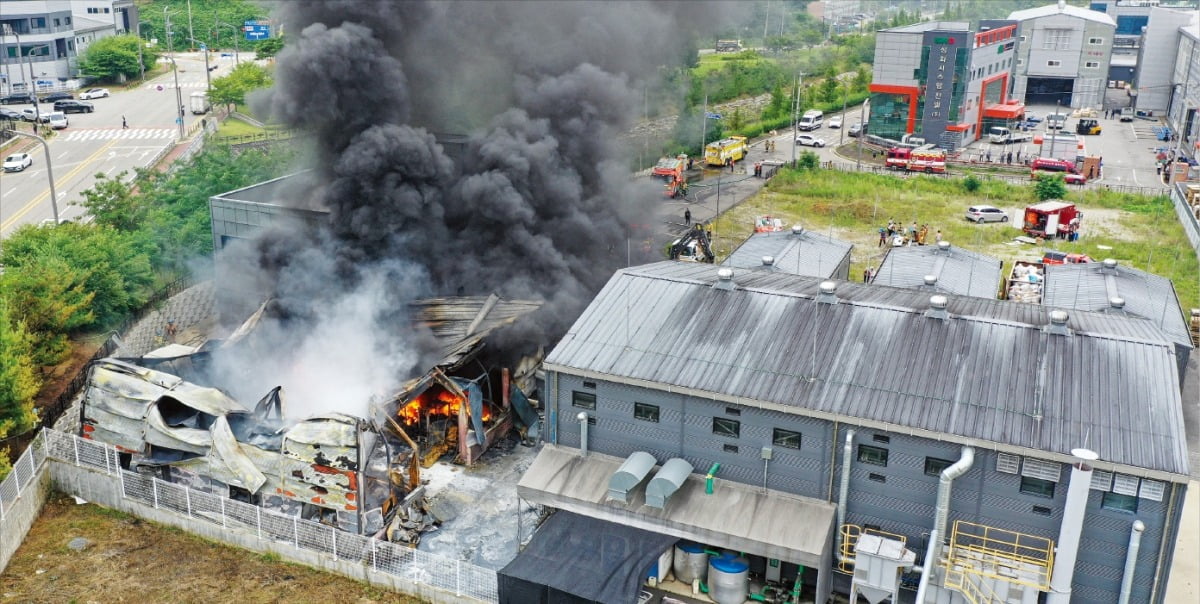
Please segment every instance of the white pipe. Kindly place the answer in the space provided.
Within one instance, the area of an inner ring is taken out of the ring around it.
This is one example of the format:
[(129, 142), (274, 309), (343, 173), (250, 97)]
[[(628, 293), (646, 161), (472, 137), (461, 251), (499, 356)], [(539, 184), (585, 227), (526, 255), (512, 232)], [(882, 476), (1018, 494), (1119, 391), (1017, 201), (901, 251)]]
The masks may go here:
[(581, 456), (586, 457), (588, 453), (588, 416), (587, 412), (578, 412), (577, 417), (580, 423), (580, 444)]
[(1132, 589), (1132, 584), (1136, 568), (1138, 552), (1140, 548), (1141, 537), (1145, 527), (1143, 522), (1139, 520), (1135, 520), (1132, 526), (1130, 535), (1120, 593), (1119, 604), (1128, 604)]
[(938, 548), (935, 544), (939, 543), (941, 536), (936, 529), (931, 531), (929, 538), (929, 543), (921, 570), (921, 576), (914, 604), (924, 604), (929, 581), (934, 567), (936, 563), (935, 555)]
[(1056, 555), (1046, 604), (1069, 604), (1071, 599), (1071, 587), (1090, 487), (1093, 467), (1089, 464), (1099, 458), (1096, 453), (1085, 449), (1074, 449), (1071, 453), (1079, 460), (1073, 465), (1056, 550)]
[[(960, 459), (942, 471), (940, 475), (935, 511), (935, 524), (934, 529), (942, 539), (947, 533), (947, 529), (952, 483), (972, 468), (974, 459), (974, 451), (972, 446), (962, 446)], [(935, 543), (932, 550), (936, 553), (941, 541)], [(926, 567), (931, 566), (927, 562)]]
[(845, 563), (852, 561), (842, 554), (843, 536), (843, 527), (845, 523), (847, 503), (850, 479), (851, 461), (853, 453), (853, 441), (855, 434), (855, 430), (847, 429), (843, 451), (842, 469), (839, 490), (839, 500), (837, 510), (837, 534), (835, 554), (839, 562)]

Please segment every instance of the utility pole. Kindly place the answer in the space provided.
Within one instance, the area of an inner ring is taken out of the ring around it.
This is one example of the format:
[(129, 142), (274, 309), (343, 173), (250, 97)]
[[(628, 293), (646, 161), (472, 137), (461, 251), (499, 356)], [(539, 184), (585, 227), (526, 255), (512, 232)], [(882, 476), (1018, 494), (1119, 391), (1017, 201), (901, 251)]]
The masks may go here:
[(843, 103), (841, 117), (842, 115), (842, 125), (839, 129), (839, 146), (844, 143), (845, 131), (846, 127), (845, 120), (845, 116), (848, 92), (848, 88), (843, 80)]
[[(1051, 143), (1049, 153), (1049, 157), (1053, 159), (1055, 157), (1054, 153), (1058, 135), (1066, 127), (1057, 129), (1057, 132), (1049, 133), (1051, 139)], [(1055, 124), (1062, 124), (1059, 120), (1059, 108), (1061, 104), (1061, 99), (1056, 100), (1056, 109), (1054, 115), (1055, 116), (1054, 121)], [(1049, 127), (1047, 131), (1051, 130)]]
[(141, 80), (144, 84), (145, 78), (145, 70), (143, 56), (143, 50), (144, 42), (141, 35), (140, 28), (142, 22), (140, 18), (136, 25), (136, 33), (138, 40), (138, 58), (141, 75)]
[(795, 80), (793, 99), (793, 116), (792, 156), (791, 161), (793, 169), (796, 165), (797, 157), (796, 158), (797, 148), (796, 139), (798, 135), (798, 119), (799, 99), (802, 81), (802, 74), (798, 74)]
[(189, 31), (189, 43), (194, 43), (195, 41), (193, 27), (191, 0), (187, 0), (188, 19)]
[[(30, 58), (30, 53), (24, 53), (26, 63), (29, 73), (29, 78), (26, 83), (26, 90), (31, 96), (35, 111), (35, 124), (40, 123), (41, 116), (38, 97), (36, 93), (36, 89), (34, 77), (34, 73)], [(20, 73), (20, 57), (23, 51), (20, 40), (20, 34), (7, 25), (3, 26), (9, 34), (14, 36), (16, 40), (18, 56), (18, 73)]]
[(178, 126), (179, 138), (182, 142), (185, 136), (184, 129), (184, 109), (178, 75), (178, 67), (174, 56), (173, 47), (173, 32), (171, 25), (168, 9), (170, 7), (164, 7), (164, 19), (166, 31), (168, 39), (169, 58), (171, 62), (174, 75), (176, 97), (177, 109), (177, 113), (176, 121)]
[(857, 171), (861, 172), (862, 162), (862, 157), (863, 141), (867, 135), (866, 110), (870, 101), (869, 97), (863, 101), (860, 110), (860, 122), (861, 126), (858, 143), (858, 154), (856, 170)]
[(707, 109), (707, 94), (705, 96), (702, 114), (702, 134), (700, 148), (701, 157), (703, 158), (704, 156), (706, 145), (706, 134), (708, 114)]

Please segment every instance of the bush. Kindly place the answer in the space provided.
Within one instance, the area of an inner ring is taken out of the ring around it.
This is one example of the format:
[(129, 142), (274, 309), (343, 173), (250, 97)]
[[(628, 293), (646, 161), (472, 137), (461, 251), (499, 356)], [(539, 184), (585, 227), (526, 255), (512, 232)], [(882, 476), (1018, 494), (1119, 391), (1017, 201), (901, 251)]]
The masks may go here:
[(811, 151), (805, 151), (800, 154), (797, 164), (799, 168), (807, 170), (814, 170), (820, 167), (820, 159), (818, 155)]
[(1067, 193), (1067, 189), (1063, 177), (1059, 175), (1048, 175), (1042, 174), (1036, 180), (1034, 188), (1035, 195), (1039, 201), (1043, 201), (1051, 199), (1062, 199), (1066, 197)]
[(973, 193), (978, 191), (982, 185), (981, 181), (973, 174), (970, 174), (960, 181), (964, 190), (970, 193)]

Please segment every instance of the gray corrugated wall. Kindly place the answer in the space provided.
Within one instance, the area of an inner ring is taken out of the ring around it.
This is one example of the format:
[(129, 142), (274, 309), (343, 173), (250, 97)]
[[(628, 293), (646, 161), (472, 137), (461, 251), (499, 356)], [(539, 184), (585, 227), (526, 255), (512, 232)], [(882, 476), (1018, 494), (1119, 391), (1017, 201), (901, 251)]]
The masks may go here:
[[(622, 457), (640, 449), (650, 453), (661, 463), (674, 456), (684, 457), (702, 474), (714, 461), (722, 464), (718, 477), (761, 486), (763, 481), (762, 446), (772, 446), (774, 454), (769, 466), (769, 488), (835, 502), (846, 424), (835, 427), (832, 422), (743, 407), (682, 395), (597, 380), (595, 388), (583, 388), (583, 378), (558, 372), (559, 444), (579, 447), (578, 408), (572, 407), (573, 390), (597, 394), (597, 409), (587, 411), (598, 420), (590, 430), (590, 450)], [(874, 526), (907, 537), (909, 547), (923, 554), (933, 519), (938, 477), (924, 474), (926, 457), (957, 461), (961, 445), (856, 427), (847, 523)], [(1171, 489), (1162, 503), (1140, 498), (1137, 515), (1100, 508), (1101, 491), (1090, 491), (1084, 534), (1074, 579), (1072, 602), (1106, 604), (1116, 601), (1130, 529), (1136, 518), (1146, 523), (1131, 602), (1149, 602)], [(996, 472), (996, 452), (977, 449), (973, 469), (954, 483), (951, 501), (950, 530), (957, 519), (1057, 540), (1071, 467), (1063, 463), (1053, 499), (1020, 493), (1020, 475)], [(858, 445), (878, 446), (889, 451), (887, 467), (857, 462)], [(772, 429), (777, 427), (802, 433), (799, 451), (772, 445)], [(741, 421), (740, 438), (734, 439), (712, 435), (713, 416)], [(660, 406), (658, 424), (633, 419), (634, 401)], [(1033, 513), (1034, 506), (1050, 507), (1050, 517)], [(725, 444), (738, 446), (737, 453), (724, 451)], [(731, 406), (741, 412), (735, 416), (726, 412)], [(888, 439), (886, 443), (875, 441), (877, 435)], [(835, 484), (830, 500), (830, 480)]]

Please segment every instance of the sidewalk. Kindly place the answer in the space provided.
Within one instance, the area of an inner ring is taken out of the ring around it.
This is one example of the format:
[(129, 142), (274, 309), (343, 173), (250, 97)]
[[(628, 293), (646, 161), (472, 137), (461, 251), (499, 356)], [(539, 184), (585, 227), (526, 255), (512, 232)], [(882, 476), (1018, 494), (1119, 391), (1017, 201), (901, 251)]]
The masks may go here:
[(1200, 602), (1200, 481), (1193, 480), (1189, 484), (1183, 509), (1178, 538), (1175, 544), (1172, 568), (1166, 589), (1164, 602)]

